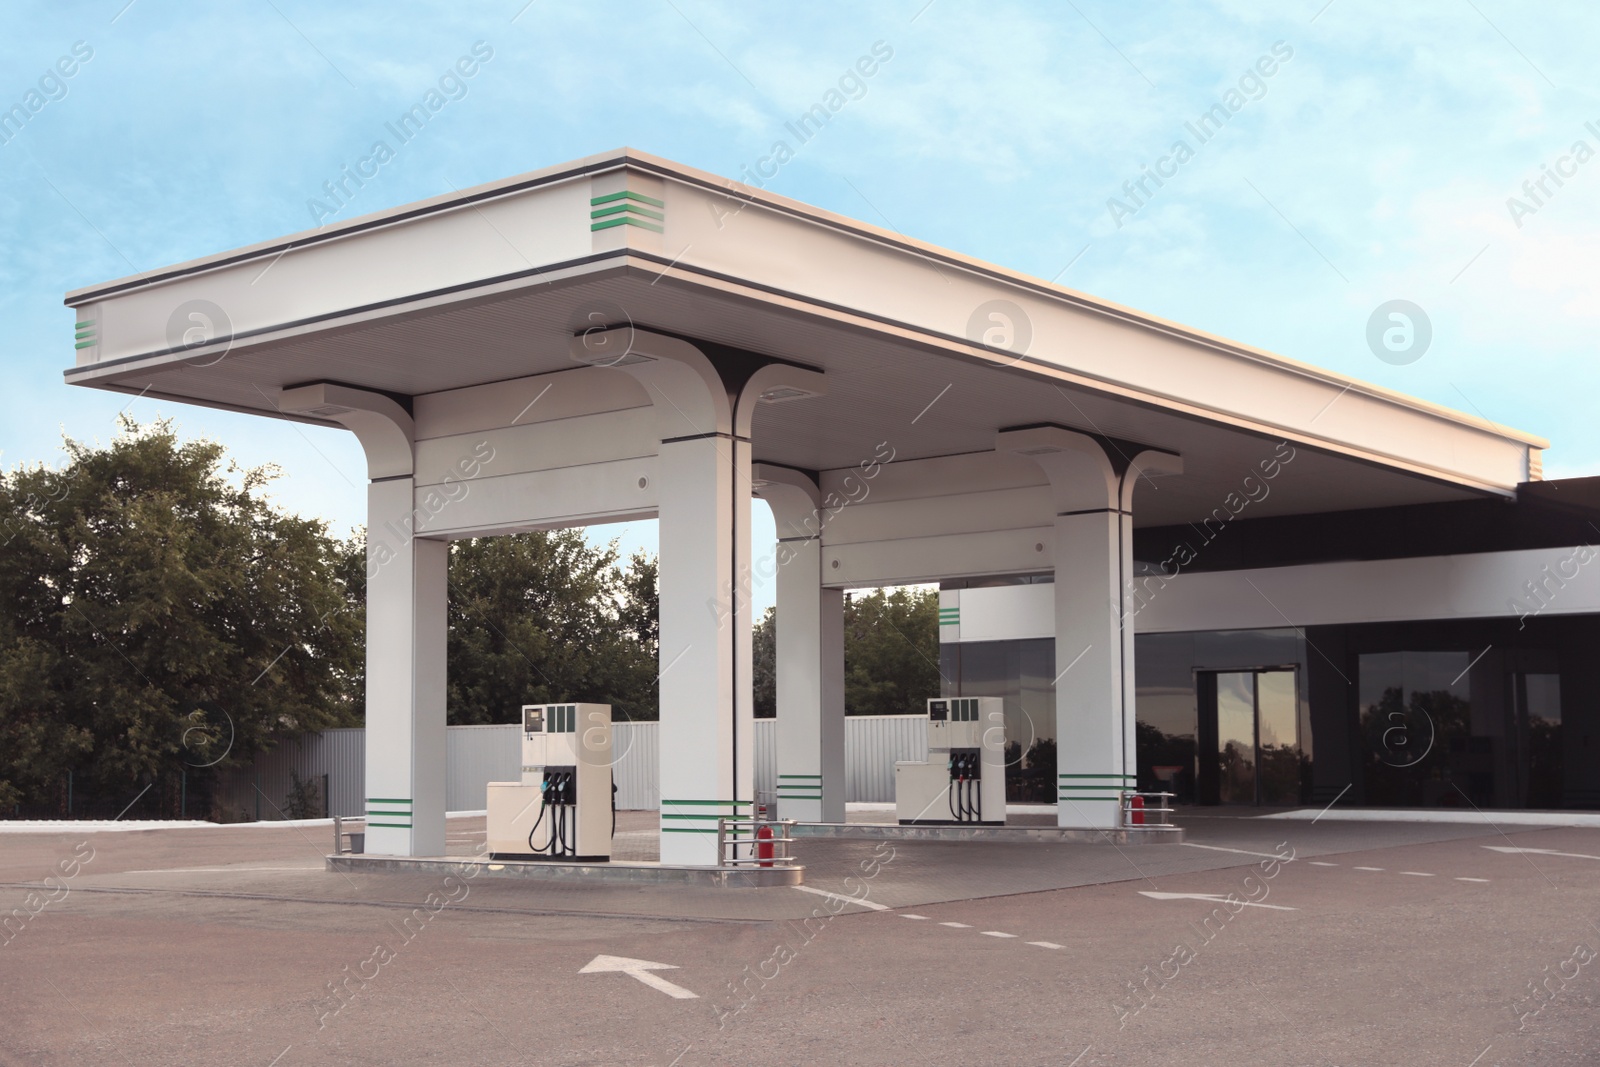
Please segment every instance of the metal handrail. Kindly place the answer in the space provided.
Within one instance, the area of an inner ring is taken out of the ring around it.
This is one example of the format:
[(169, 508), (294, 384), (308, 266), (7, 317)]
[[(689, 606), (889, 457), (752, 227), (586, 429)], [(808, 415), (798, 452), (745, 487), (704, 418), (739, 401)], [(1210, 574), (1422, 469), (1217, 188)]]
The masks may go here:
[[(795, 824), (795, 820), (768, 820), (729, 818), (718, 818), (717, 823), (717, 845), (718, 867), (745, 867), (752, 866), (789, 868), (796, 865), (797, 860), (792, 851), (794, 840), (789, 829)], [(770, 838), (762, 839), (756, 835), (763, 826), (773, 831)], [(759, 856), (758, 846), (771, 846), (772, 856)]]
[[(346, 839), (357, 833), (364, 835), (366, 828), (366, 816), (345, 817), (336, 815), (332, 817), (334, 834), (334, 854), (351, 854), (355, 852), (353, 840), (350, 847), (346, 847)], [(355, 822), (360, 823), (360, 830), (346, 831), (343, 825), (347, 822)]]
[[(1121, 796), (1120, 803), (1123, 829), (1135, 829), (1155, 827), (1168, 827), (1172, 826), (1171, 817), (1175, 810), (1170, 804), (1176, 795), (1169, 792), (1123, 792)], [(1134, 823), (1132, 818), (1134, 810), (1132, 801), (1136, 797), (1141, 798), (1143, 806), (1137, 809), (1143, 817), (1142, 823)]]

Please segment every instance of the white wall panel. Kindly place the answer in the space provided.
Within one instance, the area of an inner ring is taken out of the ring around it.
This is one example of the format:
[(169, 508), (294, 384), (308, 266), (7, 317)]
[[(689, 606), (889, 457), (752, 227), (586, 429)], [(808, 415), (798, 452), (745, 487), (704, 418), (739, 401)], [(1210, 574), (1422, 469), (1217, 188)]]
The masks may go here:
[(1053, 638), (1055, 634), (1054, 585), (1049, 583), (959, 589), (959, 619), (961, 640), (965, 642)]
[(628, 520), (653, 516), (657, 507), (656, 473), (660, 462), (652, 456), (611, 462), (493, 477), (494, 462), (484, 464), (484, 475), (446, 487), (418, 486), (418, 532), (433, 536), (466, 536), (486, 533)]
[(1146, 605), (1135, 617), (1136, 632), (1175, 632), (1392, 621), (1518, 616), (1517, 600), (1530, 612), (1540, 606), (1527, 592), (1528, 583), (1546, 583), (1544, 615), (1600, 612), (1600, 557), (1583, 564), (1576, 548), (1559, 548), (1393, 560), (1351, 562), (1181, 575), (1164, 582), (1139, 580)]
[[(1137, 578), (1135, 632), (1182, 632), (1437, 619), (1515, 617), (1525, 613), (1562, 615), (1600, 613), (1600, 549), (1562, 548), (1376, 561), (1360, 561)], [(1032, 584), (944, 591), (940, 605), (959, 604), (959, 627), (941, 627), (943, 639), (969, 642), (1053, 637), (1052, 585)], [(1543, 608), (1529, 585), (1542, 590)]]
[(874, 586), (937, 581), (950, 578), (1049, 571), (1052, 567), (1055, 533), (1052, 526), (1031, 529), (959, 534), (836, 545), (824, 543), (824, 585), (831, 587)]

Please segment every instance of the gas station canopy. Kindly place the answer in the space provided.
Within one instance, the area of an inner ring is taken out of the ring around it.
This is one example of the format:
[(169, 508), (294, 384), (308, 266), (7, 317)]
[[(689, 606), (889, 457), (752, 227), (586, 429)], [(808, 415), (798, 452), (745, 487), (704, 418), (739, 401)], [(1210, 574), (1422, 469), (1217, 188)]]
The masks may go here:
[(306, 383), (335, 382), (411, 399), (574, 368), (569, 339), (587, 329), (629, 324), (822, 370), (828, 391), (802, 404), (761, 405), (754, 426), (755, 460), (813, 472), (852, 468), (888, 441), (898, 461), (989, 451), (997, 428), (1053, 424), (1182, 454), (1183, 476), (1143, 480), (1137, 492), (1137, 526), (1201, 522), (1282, 439), (1300, 454), (1252, 513), (1259, 517), (1510, 494), (1537, 469), (1541, 439), (1144, 314), (658, 158), (625, 149), (70, 293), (82, 340), (68, 383), (332, 425), (313, 413), (279, 411), (279, 391)]

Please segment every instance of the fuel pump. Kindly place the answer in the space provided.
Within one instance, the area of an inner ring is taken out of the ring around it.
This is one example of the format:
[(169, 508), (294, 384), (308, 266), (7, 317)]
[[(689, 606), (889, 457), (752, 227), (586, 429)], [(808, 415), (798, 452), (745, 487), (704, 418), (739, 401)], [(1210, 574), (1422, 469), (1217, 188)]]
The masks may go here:
[(1004, 825), (1005, 817), (1004, 751), (1006, 742), (1002, 699), (993, 697), (929, 699), (927, 720), (928, 762), (896, 762), (896, 813), (900, 824), (957, 824)]
[(487, 839), (490, 858), (583, 861), (609, 861), (615, 821), (612, 781), (611, 709), (609, 705), (576, 703), (522, 706), (522, 753), (520, 782), (488, 782), (487, 805)]

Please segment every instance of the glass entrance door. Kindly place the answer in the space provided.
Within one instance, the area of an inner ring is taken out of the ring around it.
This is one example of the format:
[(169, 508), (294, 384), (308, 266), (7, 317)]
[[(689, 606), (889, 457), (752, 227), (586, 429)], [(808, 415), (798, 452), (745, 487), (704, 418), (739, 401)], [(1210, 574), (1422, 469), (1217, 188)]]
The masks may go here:
[(1290, 806), (1301, 802), (1301, 768), (1296, 670), (1279, 668), (1202, 673), (1197, 680), (1200, 700), (1200, 773), (1198, 781), (1201, 803)]
[(1256, 675), (1252, 672), (1232, 672), (1215, 674), (1216, 706), (1216, 736), (1215, 757), (1217, 766), (1218, 804), (1255, 804), (1257, 786), (1255, 684)]

